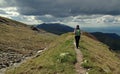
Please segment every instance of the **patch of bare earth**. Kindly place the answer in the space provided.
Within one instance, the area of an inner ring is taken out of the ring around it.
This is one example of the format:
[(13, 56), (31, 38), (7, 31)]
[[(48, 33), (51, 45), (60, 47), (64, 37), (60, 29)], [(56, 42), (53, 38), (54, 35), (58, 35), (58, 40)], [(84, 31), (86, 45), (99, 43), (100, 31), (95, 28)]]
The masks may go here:
[[(83, 61), (83, 57), (81, 52), (80, 49), (78, 49), (75, 47), (76, 54), (77, 62), (75, 65), (76, 70), (77, 74), (88, 74), (86, 70), (87, 69), (84, 69), (81, 65)], [(75, 46), (75, 43), (74, 44)]]

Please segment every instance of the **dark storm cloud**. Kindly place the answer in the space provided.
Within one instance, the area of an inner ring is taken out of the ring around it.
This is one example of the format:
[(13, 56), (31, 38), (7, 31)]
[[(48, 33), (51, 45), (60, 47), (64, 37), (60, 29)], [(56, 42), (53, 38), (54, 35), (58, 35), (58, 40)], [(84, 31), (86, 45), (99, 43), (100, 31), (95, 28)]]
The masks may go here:
[(16, 5), (16, 2), (15, 4), (16, 0), (0, 0), (0, 8), (11, 7)]
[(72, 16), (74, 16), (82, 14), (103, 14), (118, 15), (120, 14), (120, 0), (11, 0), (12, 2), (13, 3), (9, 3), (10, 0), (7, 0), (9, 5), (13, 5), (13, 6), (15, 5), (18, 9), (19, 12), (24, 15), (43, 15), (48, 14), (59, 17)]

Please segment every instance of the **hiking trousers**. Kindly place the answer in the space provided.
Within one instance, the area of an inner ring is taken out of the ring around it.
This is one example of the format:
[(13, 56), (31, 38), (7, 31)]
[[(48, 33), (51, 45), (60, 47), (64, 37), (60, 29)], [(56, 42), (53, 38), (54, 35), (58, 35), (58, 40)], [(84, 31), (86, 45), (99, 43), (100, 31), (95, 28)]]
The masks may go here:
[(75, 36), (76, 48), (80, 47), (79, 46), (79, 44), (80, 36)]

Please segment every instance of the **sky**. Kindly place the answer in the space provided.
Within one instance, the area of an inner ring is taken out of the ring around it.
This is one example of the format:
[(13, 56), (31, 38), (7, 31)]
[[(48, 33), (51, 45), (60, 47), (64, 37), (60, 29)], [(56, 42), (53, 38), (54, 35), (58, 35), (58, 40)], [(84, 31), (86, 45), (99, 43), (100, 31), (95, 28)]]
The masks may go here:
[(106, 27), (120, 27), (120, 0), (0, 0), (0, 16), (1, 16), (13, 19), (19, 21), (20, 21), (29, 25), (45, 23), (60, 23), (68, 25), (74, 27), (78, 24), (82, 27), (88, 27), (96, 28), (101, 27), (99, 28)]

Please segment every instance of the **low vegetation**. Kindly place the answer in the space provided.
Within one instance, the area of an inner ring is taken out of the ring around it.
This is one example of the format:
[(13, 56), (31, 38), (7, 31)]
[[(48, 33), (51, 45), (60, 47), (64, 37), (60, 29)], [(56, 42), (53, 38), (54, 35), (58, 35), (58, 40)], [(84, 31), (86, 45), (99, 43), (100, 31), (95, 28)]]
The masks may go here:
[(40, 56), (35, 58), (31, 60), (29, 60), (25, 63), (24, 63), (19, 67), (18, 67), (15, 69), (11, 69), (7, 70), (6, 74), (76, 74), (75, 70), (74, 65), (76, 62), (76, 54), (74, 50), (73, 39), (73, 35), (69, 34), (65, 34), (61, 36), (60, 37), (50, 44), (50, 45), (47, 49), (46, 51), (42, 52)]
[[(47, 50), (41, 53), (40, 56), (37, 57), (31, 60), (29, 60), (25, 63), (24, 63), (20, 66), (14, 69), (8, 69), (6, 72), (6, 74), (58, 74), (56, 73), (63, 74), (76, 74), (75, 66), (74, 66), (76, 62), (76, 54), (74, 50), (73, 39), (74, 38), (72, 34), (68, 33), (70, 34), (65, 34), (56, 39), (55, 41), (51, 43)], [(80, 45), (80, 49), (82, 52), (84, 57), (82, 58), (84, 59), (82, 65), (85, 69), (86, 68), (88, 73), (91, 74), (119, 74), (120, 72), (120, 62), (119, 58), (117, 58), (114, 52), (110, 51), (108, 46), (100, 42), (93, 37), (92, 36), (88, 36), (84, 34), (81, 37)]]
[[(0, 51), (3, 52), (4, 52), (3, 55), (2, 56), (5, 54), (7, 54), (5, 58), (7, 58), (9, 54), (8, 54), (9, 52), (12, 57), (17, 56), (16, 55), (16, 52), (24, 55), (25, 54), (31, 54), (35, 52), (35, 51), (42, 50), (45, 48), (47, 48), (47, 50), (40, 53), (41, 54), (37, 56), (32, 59), (28, 60), (26, 61), (28, 62), (22, 63), (19, 67), (13, 68), (11, 68), (7, 69), (6, 74), (76, 74), (75, 66), (76, 60), (76, 54), (74, 48), (73, 42), (74, 40), (74, 36), (70, 33), (64, 34), (57, 38), (55, 35), (48, 33), (39, 33), (35, 31), (33, 31), (25, 25), (19, 25), (19, 26), (16, 24), (22, 24), (22, 23), (15, 21), (9, 20), (11, 19), (1, 18), (0, 16)], [(100, 42), (94, 37), (91, 35), (82, 34), (80, 44), (80, 49), (82, 52), (84, 57), (82, 58), (84, 59), (82, 65), (84, 68), (88, 69), (88, 73), (91, 74), (120, 74), (120, 61), (119, 59), (114, 52), (110, 51), (108, 46)], [(5, 64), (9, 64), (8, 59), (10, 62), (10, 60), (11, 57), (7, 59)], [(3, 58), (3, 57), (1, 57), (0, 58), (2, 58), (0, 61), (4, 61)], [(2, 68), (3, 65), (2, 64), (0, 68)], [(12, 50), (11, 54), (10, 51), (8, 50)], [(13, 53), (15, 53), (15, 55), (13, 56)]]
[(22, 61), (26, 57), (30, 57), (30, 56), (35, 54), (38, 50), (42, 50), (48, 46), (57, 36), (49, 33), (43, 32), (45, 33), (37, 32), (32, 30), (26, 25), (22, 23), (5, 18), (1, 17), (0, 18), (0, 69), (8, 67), (14, 64), (14, 63), (18, 63)]
[(100, 42), (85, 35), (82, 35), (80, 45), (80, 49), (82, 52), (84, 57), (84, 61), (82, 65), (84, 67), (88, 69), (89, 74), (120, 74), (120, 61), (115, 55), (115, 53), (109, 50), (109, 47), (104, 44)]
[(22, 53), (27, 53), (31, 50), (37, 50), (44, 49), (53, 39), (54, 41), (55, 36), (53, 35), (47, 34), (49, 35), (45, 34), (41, 34), (33, 31), (28, 28), (23, 26), (24, 27), (18, 27), (17, 25), (17, 27), (9, 25), (4, 24), (0, 24), (0, 48), (1, 50), (5, 50), (9, 49), (18, 51)]

